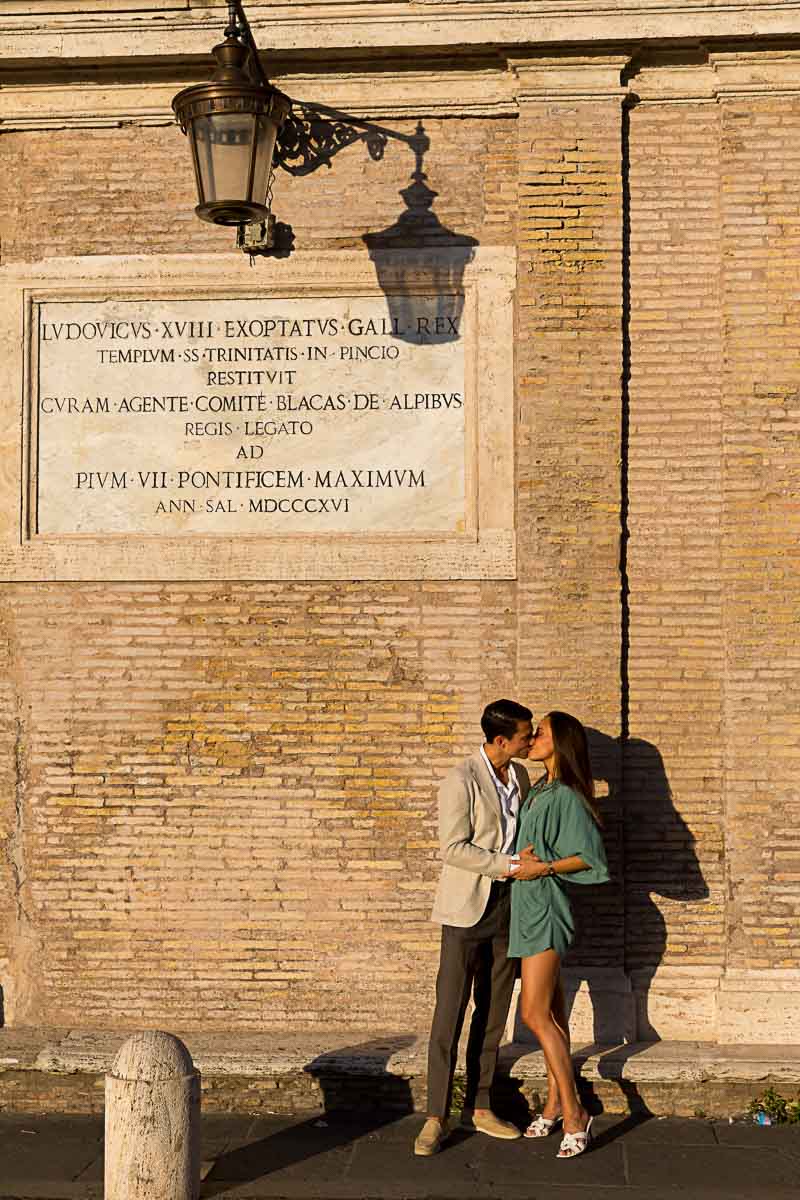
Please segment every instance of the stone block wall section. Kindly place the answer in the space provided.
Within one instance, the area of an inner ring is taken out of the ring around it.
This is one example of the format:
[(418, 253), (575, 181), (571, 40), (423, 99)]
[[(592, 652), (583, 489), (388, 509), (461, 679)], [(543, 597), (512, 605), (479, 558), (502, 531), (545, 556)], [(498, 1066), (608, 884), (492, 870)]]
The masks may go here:
[[(560, 62), (556, 71), (545, 63), (517, 63), (519, 116), (519, 245), (517, 368), (519, 385), (518, 532), (521, 569), (518, 587), (518, 668), (521, 694), (538, 698), (538, 707), (571, 710), (590, 727), (604, 814), (606, 839), (615, 881), (623, 875), (622, 842), (623, 821), (619, 743), (621, 712), (619, 566), (620, 514), (620, 382), (622, 367), (622, 200), (619, 62), (602, 66)], [(617, 882), (574, 899), (583, 916), (582, 934), (570, 957), (578, 980), (588, 968), (620, 975), (624, 959), (624, 906), (621, 885)], [(590, 72), (600, 97), (574, 100), (570, 83)]]
[(630, 234), (630, 430), (628, 451), (630, 623), (630, 740), (626, 752), (626, 962), (640, 1000), (639, 1027), (669, 1038), (682, 1021), (690, 1020), (698, 1036), (713, 1036), (716, 1029), (715, 991), (726, 960), (726, 911), (723, 712), (724, 676), (723, 580), (721, 571), (723, 334), (720, 316), (719, 104), (682, 104), (656, 99), (628, 109), (625, 131), (629, 178)]
[[(514, 58), (504, 79), (489, 79), (485, 112), (422, 115), (431, 146), (424, 163), (440, 223), (485, 245), (515, 245), (518, 253), (516, 478), (518, 579), (508, 582), (4, 584), (0, 697), (0, 983), (10, 1024), (370, 1031), (427, 1030), (438, 945), (428, 914), (436, 877), (435, 783), (450, 762), (475, 747), (480, 706), (499, 693), (575, 712), (589, 725), (615, 883), (580, 899), (582, 931), (568, 967), (577, 1035), (800, 1043), (798, 712), (798, 386), (797, 176), (800, 62), (796, 51), (737, 51), (632, 60), (626, 49), (567, 58)], [(0, 130), (2, 178), (16, 183), (0, 213), (3, 263), (78, 254), (229, 251), (231, 236), (195, 221), (188, 158), (173, 126), (76, 127)], [(351, 248), (397, 219), (414, 158), (398, 143), (376, 164), (358, 143), (337, 155), (332, 170), (277, 182), (275, 207), (305, 250)], [(41, 201), (60, 192), (70, 203), (43, 225)], [(410, 135), (417, 117), (390, 121)]]
[(728, 976), (725, 985), (734, 1002), (723, 1033), (732, 1040), (752, 1023), (787, 1029), (797, 1039), (800, 1020), (797, 1010), (787, 1014), (787, 993), (796, 988), (800, 963), (800, 683), (798, 641), (800, 626), (800, 483), (798, 357), (800, 334), (800, 221), (791, 181), (797, 170), (800, 103), (796, 97), (769, 97), (751, 103), (731, 102), (721, 110), (721, 216), (723, 224), (722, 307), (727, 352), (724, 375), (724, 518), (721, 538), (726, 639), (725, 758), (727, 793), (727, 849), (731, 896), (728, 912)]

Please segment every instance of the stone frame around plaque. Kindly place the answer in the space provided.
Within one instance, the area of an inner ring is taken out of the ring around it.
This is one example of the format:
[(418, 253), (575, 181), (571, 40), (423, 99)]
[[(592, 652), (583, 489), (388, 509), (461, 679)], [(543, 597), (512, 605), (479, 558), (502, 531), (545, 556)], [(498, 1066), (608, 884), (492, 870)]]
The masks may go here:
[[(0, 435), (3, 463), (0, 479), (0, 577), (6, 581), (49, 581), (397, 579), (507, 579), (516, 577), (514, 433), (514, 322), (515, 250), (507, 247), (477, 247), (463, 273), (466, 435), (465, 474), (469, 513), (464, 533), (293, 533), (287, 534), (195, 533), (172, 536), (132, 533), (35, 534), (32, 516), (37, 477), (34, 406), (38, 308), (43, 302), (103, 299), (234, 299), (248, 297), (383, 297), (368, 255), (362, 251), (298, 251), (288, 259), (259, 262), (254, 271), (240, 255), (91, 257), (49, 260), (0, 268)], [(398, 287), (413, 278), (414, 254), (396, 250)], [(381, 272), (383, 289), (393, 286), (391, 264)], [(420, 263), (449, 251), (418, 251)]]

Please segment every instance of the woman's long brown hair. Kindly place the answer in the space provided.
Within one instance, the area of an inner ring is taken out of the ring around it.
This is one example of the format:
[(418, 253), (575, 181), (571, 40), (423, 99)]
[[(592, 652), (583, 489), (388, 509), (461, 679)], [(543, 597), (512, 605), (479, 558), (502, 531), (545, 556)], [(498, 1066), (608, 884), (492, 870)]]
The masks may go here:
[(589, 812), (598, 825), (602, 825), (602, 819), (595, 802), (594, 785), (585, 730), (580, 721), (568, 714), (560, 711), (552, 711), (547, 714), (550, 726), (555, 754), (554, 776), (579, 793), (583, 799)]

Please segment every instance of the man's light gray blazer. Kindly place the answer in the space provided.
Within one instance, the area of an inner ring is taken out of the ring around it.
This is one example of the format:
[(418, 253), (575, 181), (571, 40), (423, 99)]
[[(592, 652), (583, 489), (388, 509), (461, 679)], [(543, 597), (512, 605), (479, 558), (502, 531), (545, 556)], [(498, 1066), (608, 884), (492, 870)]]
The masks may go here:
[[(441, 856), (444, 863), (431, 918), (435, 923), (468, 928), (478, 923), (485, 910), (492, 880), (508, 875), (511, 855), (501, 852), (503, 830), (500, 801), (488, 767), (478, 751), (451, 771), (442, 782), (439, 789), (439, 833)], [(520, 806), (526, 800), (530, 784), (526, 769), (515, 761), (514, 766), (520, 789)]]

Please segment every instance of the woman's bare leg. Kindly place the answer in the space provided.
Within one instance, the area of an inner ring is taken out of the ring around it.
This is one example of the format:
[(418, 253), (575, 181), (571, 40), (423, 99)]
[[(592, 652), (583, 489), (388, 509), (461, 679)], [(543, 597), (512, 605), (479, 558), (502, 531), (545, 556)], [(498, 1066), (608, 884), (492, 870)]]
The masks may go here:
[[(556, 991), (559, 978), (560, 960), (555, 951), (549, 950), (522, 959), (521, 1017), (537, 1038), (544, 1054), (548, 1070), (548, 1077), (552, 1077), (562, 1108), (565, 1132), (579, 1132), (585, 1128), (587, 1115), (580, 1103), (576, 1090), (567, 1034), (553, 1015), (553, 1004), (558, 1005)], [(559, 1016), (564, 1019), (563, 998)]]
[[(570, 1049), (570, 1038), (563, 989), (559, 972), (555, 985), (551, 1007), (551, 1018), (564, 1035), (569, 1053)], [(541, 1112), (544, 1117), (551, 1120), (560, 1115), (562, 1111), (560, 1096), (555, 1077), (548, 1065), (547, 1072), (547, 1095)]]

